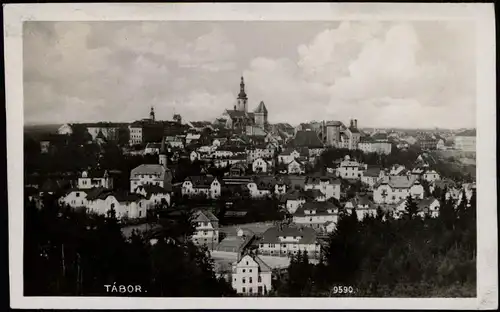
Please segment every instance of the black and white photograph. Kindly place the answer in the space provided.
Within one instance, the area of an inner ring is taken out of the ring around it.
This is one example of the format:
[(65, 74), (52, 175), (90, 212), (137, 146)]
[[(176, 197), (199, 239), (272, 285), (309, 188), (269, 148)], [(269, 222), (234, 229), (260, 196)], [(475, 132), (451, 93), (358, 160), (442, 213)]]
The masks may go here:
[[(78, 307), (173, 308), (174, 304), (150, 300), (178, 298), (174, 307), (290, 308), (415, 308), (420, 307), (485, 309), (498, 307), (496, 196), (496, 121), (494, 17), (492, 4), (421, 4), (343, 4), (116, 4), (10, 5), (6, 7), (5, 46), (11, 293), (11, 304), (33, 308)], [(404, 297), (423, 300), (403, 302)], [(276, 301), (279, 297), (297, 301)]]

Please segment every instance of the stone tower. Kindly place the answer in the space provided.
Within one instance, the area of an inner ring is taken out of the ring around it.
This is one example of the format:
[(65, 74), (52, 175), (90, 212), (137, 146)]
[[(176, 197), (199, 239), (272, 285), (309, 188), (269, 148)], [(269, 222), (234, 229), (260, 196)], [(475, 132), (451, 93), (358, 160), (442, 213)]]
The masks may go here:
[(254, 110), (255, 125), (263, 129), (267, 128), (268, 120), (268, 112), (266, 107), (263, 101), (261, 101), (258, 107)]
[(159, 164), (163, 166), (166, 170), (167, 166), (167, 152), (165, 144), (165, 138), (162, 138), (161, 149), (160, 147), (159, 156)]
[(247, 105), (248, 99), (245, 90), (244, 78), (242, 76), (241, 78), (240, 87), (240, 91), (237, 100), (236, 110), (240, 111), (247, 112)]

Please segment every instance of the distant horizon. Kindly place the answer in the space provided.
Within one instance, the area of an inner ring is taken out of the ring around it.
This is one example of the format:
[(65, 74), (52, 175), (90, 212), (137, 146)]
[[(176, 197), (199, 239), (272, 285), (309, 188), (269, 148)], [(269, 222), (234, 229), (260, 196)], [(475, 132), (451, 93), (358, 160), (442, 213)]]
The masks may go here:
[[(397, 130), (456, 130), (461, 130), (478, 129), (475, 127), (456, 127), (454, 128), (448, 127), (402, 127), (380, 126), (376, 127), (368, 126), (357, 127), (362, 130), (366, 129), (367, 130), (384, 130), (388, 129)], [(88, 121), (66, 122), (31, 123), (25, 123), (23, 127), (42, 126), (61, 126), (65, 124), (75, 124), (98, 123), (131, 123), (135, 121), (141, 120), (142, 119), (138, 119), (131, 121), (109, 121), (105, 120), (97, 121)], [(272, 125), (283, 123), (287, 123), (296, 128), (300, 124), (291, 124), (293, 123), (282, 121), (284, 122), (270, 122), (271, 126)], [(208, 120), (190, 120), (187, 122), (211, 122)], [(171, 119), (157, 119), (157, 121), (174, 121)], [(183, 118), (182, 123), (185, 124), (187, 123)], [(312, 122), (301, 122), (305, 124), (309, 124)], [(341, 121), (346, 125), (346, 122)]]

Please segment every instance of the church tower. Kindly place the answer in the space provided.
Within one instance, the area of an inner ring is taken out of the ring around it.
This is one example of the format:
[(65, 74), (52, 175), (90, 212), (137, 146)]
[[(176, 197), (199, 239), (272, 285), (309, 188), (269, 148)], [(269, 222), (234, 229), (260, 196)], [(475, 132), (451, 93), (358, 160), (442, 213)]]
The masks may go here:
[(150, 120), (154, 122), (155, 120), (155, 116), (154, 107), (151, 107), (150, 116)]
[(268, 112), (266, 107), (263, 101), (261, 101), (259, 105), (255, 110), (254, 112), (255, 124), (262, 129), (267, 129), (268, 123)]
[(163, 166), (166, 170), (167, 166), (167, 152), (165, 144), (165, 138), (162, 138), (161, 149), (160, 147), (159, 156), (159, 164)]
[(240, 111), (247, 112), (247, 103), (248, 99), (245, 90), (244, 78), (242, 77), (241, 76), (240, 91), (237, 100), (236, 110)]

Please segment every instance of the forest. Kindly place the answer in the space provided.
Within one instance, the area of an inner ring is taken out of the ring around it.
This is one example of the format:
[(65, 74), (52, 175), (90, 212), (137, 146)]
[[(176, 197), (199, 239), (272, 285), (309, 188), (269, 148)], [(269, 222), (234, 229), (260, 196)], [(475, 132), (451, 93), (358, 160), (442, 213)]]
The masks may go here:
[(355, 214), (341, 214), (337, 227), (331, 234), (325, 246), (322, 260), (317, 266), (310, 263), (307, 254), (299, 254), (292, 258), (287, 275), (282, 276), (275, 282), (273, 295), (282, 297), (313, 296), (405, 297), (476, 297), (476, 196), (474, 192), (469, 201), (462, 201), (455, 207), (454, 201), (441, 198), (440, 213), (437, 218), (417, 216), (417, 205), (410, 197), (403, 218), (397, 219), (379, 209), (376, 216), (365, 217), (362, 221), (358, 220)]

